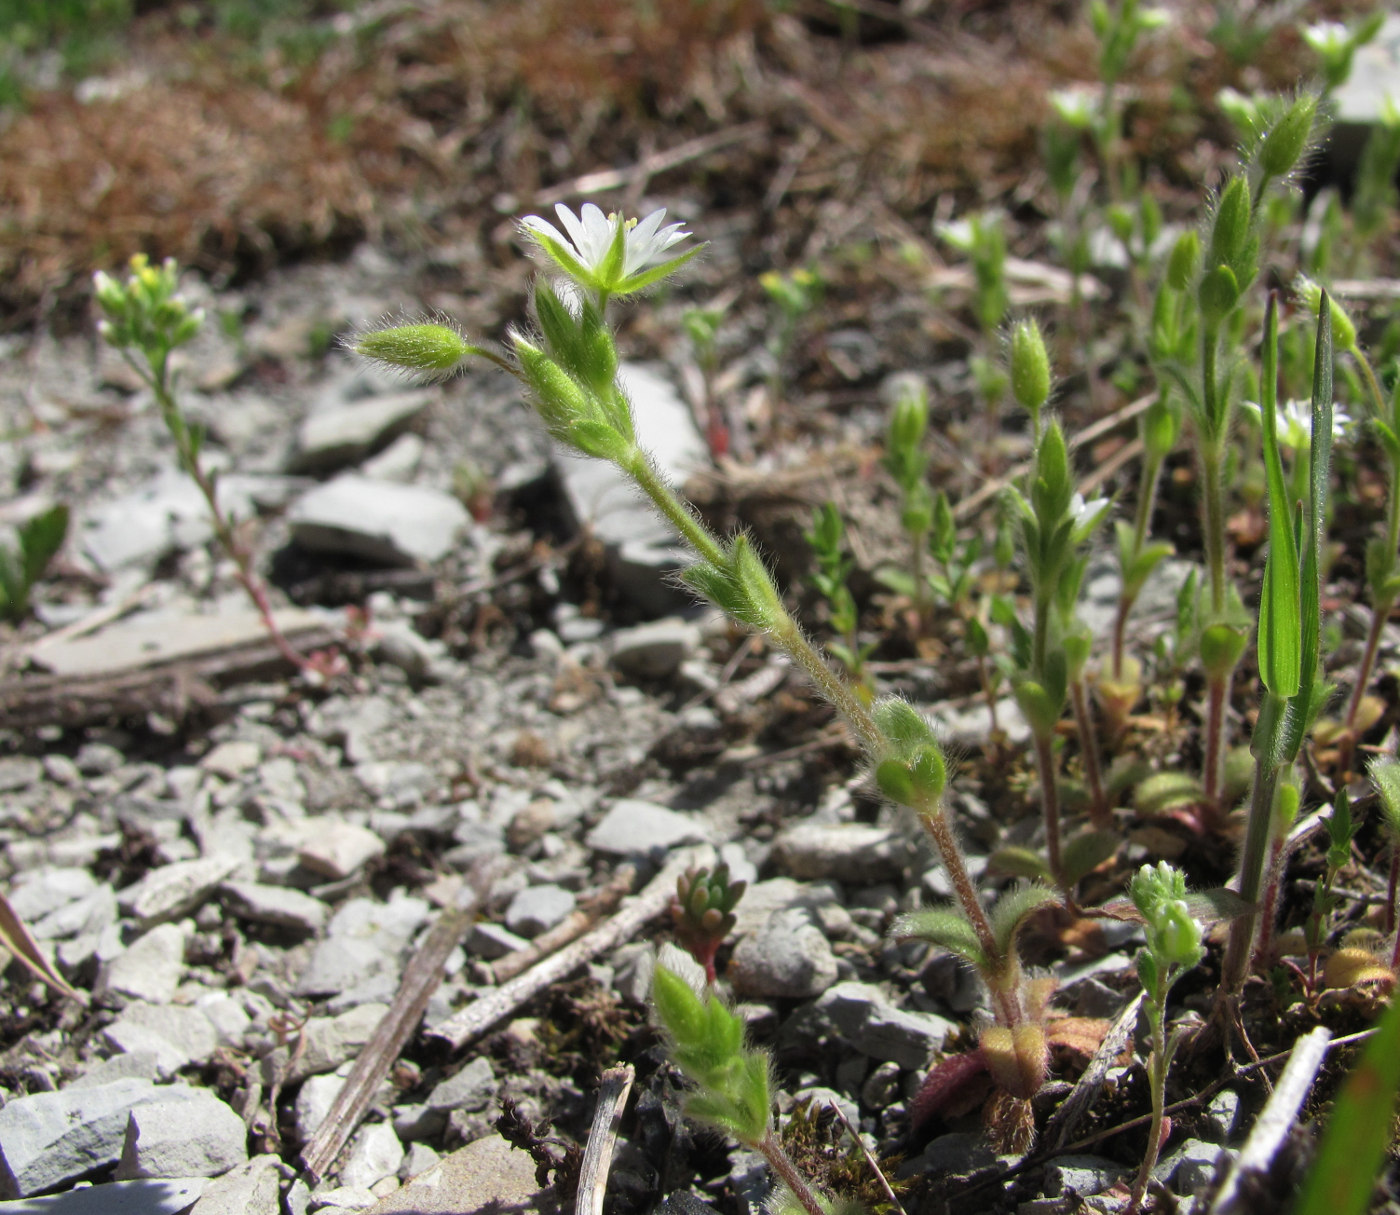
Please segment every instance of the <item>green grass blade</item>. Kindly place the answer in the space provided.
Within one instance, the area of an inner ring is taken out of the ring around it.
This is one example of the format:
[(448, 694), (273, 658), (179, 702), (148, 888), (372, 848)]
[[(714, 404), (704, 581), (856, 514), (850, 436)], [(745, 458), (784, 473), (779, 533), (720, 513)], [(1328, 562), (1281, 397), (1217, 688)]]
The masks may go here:
[(1295, 1215), (1361, 1215), (1368, 1210), (1375, 1183), (1391, 1139), (1396, 1092), (1400, 1087), (1400, 1002), (1395, 1002), (1384, 1014), (1374, 1035), (1334, 1105), (1316, 1160), (1306, 1181)]

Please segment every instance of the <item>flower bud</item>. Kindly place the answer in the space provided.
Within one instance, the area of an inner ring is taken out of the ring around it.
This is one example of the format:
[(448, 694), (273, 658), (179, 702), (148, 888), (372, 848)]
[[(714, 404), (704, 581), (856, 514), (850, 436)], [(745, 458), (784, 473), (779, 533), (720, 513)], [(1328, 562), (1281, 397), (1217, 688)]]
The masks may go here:
[(1073, 493), (1067, 448), (1062, 430), (1057, 420), (1052, 422), (1046, 427), (1036, 451), (1031, 495), (1035, 513), (1042, 526), (1052, 526), (1060, 521), (1069, 507)]
[(1188, 288), (1195, 274), (1200, 258), (1201, 243), (1199, 235), (1195, 229), (1189, 229), (1176, 240), (1167, 264), (1166, 281), (1173, 290), (1181, 292)]
[(1222, 263), (1233, 267), (1245, 253), (1248, 246), (1252, 216), (1251, 195), (1247, 178), (1237, 173), (1227, 184), (1218, 201), (1213, 218), (1210, 247), (1210, 264), (1215, 265)]
[(436, 322), (404, 325), (369, 331), (354, 335), (350, 340), (350, 349), (361, 357), (390, 366), (431, 381), (448, 378), (475, 349), (451, 326)]
[(1318, 100), (1315, 94), (1305, 93), (1296, 98), (1290, 107), (1268, 132), (1259, 146), (1258, 161), (1261, 170), (1268, 178), (1283, 177), (1292, 170), (1305, 150), (1312, 131)]
[(1026, 319), (1017, 323), (1012, 330), (1010, 364), (1012, 388), (1016, 401), (1035, 416), (1049, 398), (1051, 382), (1050, 364), (1041, 330), (1034, 319)]
[[(1346, 311), (1333, 295), (1327, 293), (1332, 326), (1332, 337), (1335, 350), (1351, 351), (1356, 349), (1357, 335), (1355, 324)], [(1324, 291), (1319, 283), (1301, 274), (1296, 281), (1295, 288), (1306, 306), (1315, 318), (1319, 315)]]
[(1202, 278), (1198, 291), (1198, 302), (1202, 315), (1208, 323), (1219, 325), (1235, 309), (1239, 299), (1240, 291), (1237, 278), (1228, 265), (1219, 264)]
[(1148, 408), (1143, 418), (1142, 435), (1145, 451), (1149, 458), (1159, 461), (1165, 459), (1175, 447), (1180, 431), (1180, 414), (1173, 410), (1160, 396)]

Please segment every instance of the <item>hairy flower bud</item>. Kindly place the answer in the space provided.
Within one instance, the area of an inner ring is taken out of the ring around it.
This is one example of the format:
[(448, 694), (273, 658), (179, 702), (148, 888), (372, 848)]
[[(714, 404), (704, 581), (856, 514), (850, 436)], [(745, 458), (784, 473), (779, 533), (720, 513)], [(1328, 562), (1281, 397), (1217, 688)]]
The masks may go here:
[(1010, 354), (1011, 383), (1015, 399), (1035, 417), (1049, 398), (1051, 382), (1051, 370), (1042, 332), (1034, 319), (1026, 319), (1017, 323), (1012, 330)]
[(434, 321), (365, 330), (352, 334), (344, 343), (352, 352), (364, 358), (406, 373), (416, 379), (433, 382), (448, 378), (477, 350), (453, 327), (446, 323)]
[(1261, 171), (1269, 178), (1283, 177), (1293, 169), (1304, 152), (1312, 132), (1318, 100), (1315, 94), (1305, 93), (1296, 98), (1289, 108), (1267, 133), (1259, 146), (1258, 161)]

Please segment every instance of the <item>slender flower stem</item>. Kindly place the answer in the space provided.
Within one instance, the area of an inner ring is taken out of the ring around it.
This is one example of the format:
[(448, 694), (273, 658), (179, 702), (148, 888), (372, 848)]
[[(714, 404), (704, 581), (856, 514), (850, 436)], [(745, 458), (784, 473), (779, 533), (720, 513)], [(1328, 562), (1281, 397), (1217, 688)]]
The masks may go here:
[(1135, 1215), (1140, 1205), (1160, 1153), (1166, 1130), (1165, 1107), (1165, 1086), (1168, 1062), (1165, 1035), (1165, 1005), (1166, 992), (1159, 982), (1159, 991), (1152, 996), (1156, 1002), (1151, 1009), (1152, 1031), (1152, 1048), (1148, 1069), (1152, 1108), (1152, 1118), (1148, 1145), (1130, 1193), (1125, 1215)]
[(163, 355), (148, 370), (126, 352), (126, 359), (153, 391), (160, 411), (176, 441), (178, 459), (183, 471), (194, 481), (207, 505), (216, 539), (235, 565), (235, 578), (252, 603), (268, 636), (283, 659), (301, 672), (312, 668), (312, 662), (291, 645), (277, 624), (265, 585), (254, 570), (252, 555), (239, 538), (218, 500), (217, 488), (200, 462), (169, 386), (168, 357)]
[(1220, 804), (1223, 793), (1225, 710), (1230, 691), (1231, 674), (1218, 677), (1213, 676), (1208, 680), (1207, 697), (1206, 746), (1203, 773), (1203, 796), (1212, 813), (1218, 815), (1222, 809)]
[[(873, 757), (884, 752), (884, 740), (868, 710), (849, 683), (835, 671), (822, 653), (807, 639), (791, 616), (785, 612), (771, 630), (772, 639), (805, 673), (820, 693), (852, 727), (863, 750)], [(679, 499), (645, 453), (636, 448), (634, 457), (623, 467), (659, 510), (703, 559), (718, 567), (724, 567), (728, 560), (723, 545)]]
[(947, 810), (940, 800), (928, 800), (914, 807), (937, 849), (952, 886), (954, 894), (978, 938), (979, 944), (994, 968), (999, 968), (1003, 962), (1001, 951), (973, 882), (970, 877), (962, 851), (949, 821)]

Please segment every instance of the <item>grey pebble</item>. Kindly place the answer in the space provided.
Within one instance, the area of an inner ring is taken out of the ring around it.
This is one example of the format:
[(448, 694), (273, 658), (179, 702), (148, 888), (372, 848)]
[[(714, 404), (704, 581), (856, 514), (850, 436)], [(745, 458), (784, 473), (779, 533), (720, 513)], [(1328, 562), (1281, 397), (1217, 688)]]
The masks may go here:
[(759, 931), (741, 939), (733, 952), (727, 974), (737, 994), (757, 998), (784, 998), (807, 999), (820, 995), (836, 981), (838, 974), (836, 959), (826, 938), (804, 910), (789, 910), (775, 913)]
[(588, 833), (585, 839), (587, 846), (595, 851), (618, 856), (649, 855), (665, 852), (683, 843), (704, 841), (709, 833), (703, 823), (690, 815), (638, 799), (619, 799)]
[(789, 875), (801, 879), (836, 878), (846, 884), (869, 884), (892, 881), (900, 877), (912, 858), (912, 849), (907, 839), (894, 830), (860, 823), (824, 824), (804, 823), (783, 832), (774, 842), (772, 858), (774, 863)]
[(218, 888), (230, 911), (239, 919), (270, 924), (308, 934), (319, 932), (325, 925), (330, 915), (329, 908), (321, 901), (294, 889), (251, 882), (230, 881)]
[(146, 1179), (87, 1186), (43, 1197), (16, 1200), (3, 1205), (4, 1215), (183, 1215), (200, 1196), (206, 1185), (204, 1177), (175, 1179)]
[(181, 925), (166, 923), (157, 926), (137, 939), (125, 950), (102, 967), (94, 993), (104, 999), (145, 1001), (154, 1004), (167, 1004), (172, 1000), (184, 969), (184, 952), (187, 935), (186, 929)]
[(247, 1161), (247, 1127), (237, 1113), (209, 1090), (175, 1085), (160, 1088), (161, 1098), (130, 1111), (122, 1155), (116, 1173), (118, 1181), (144, 1177), (166, 1177), (217, 1176)]
[(513, 897), (505, 912), (505, 923), (508, 930), (528, 938), (539, 936), (565, 919), (576, 908), (577, 898), (572, 892), (552, 883), (526, 887)]

